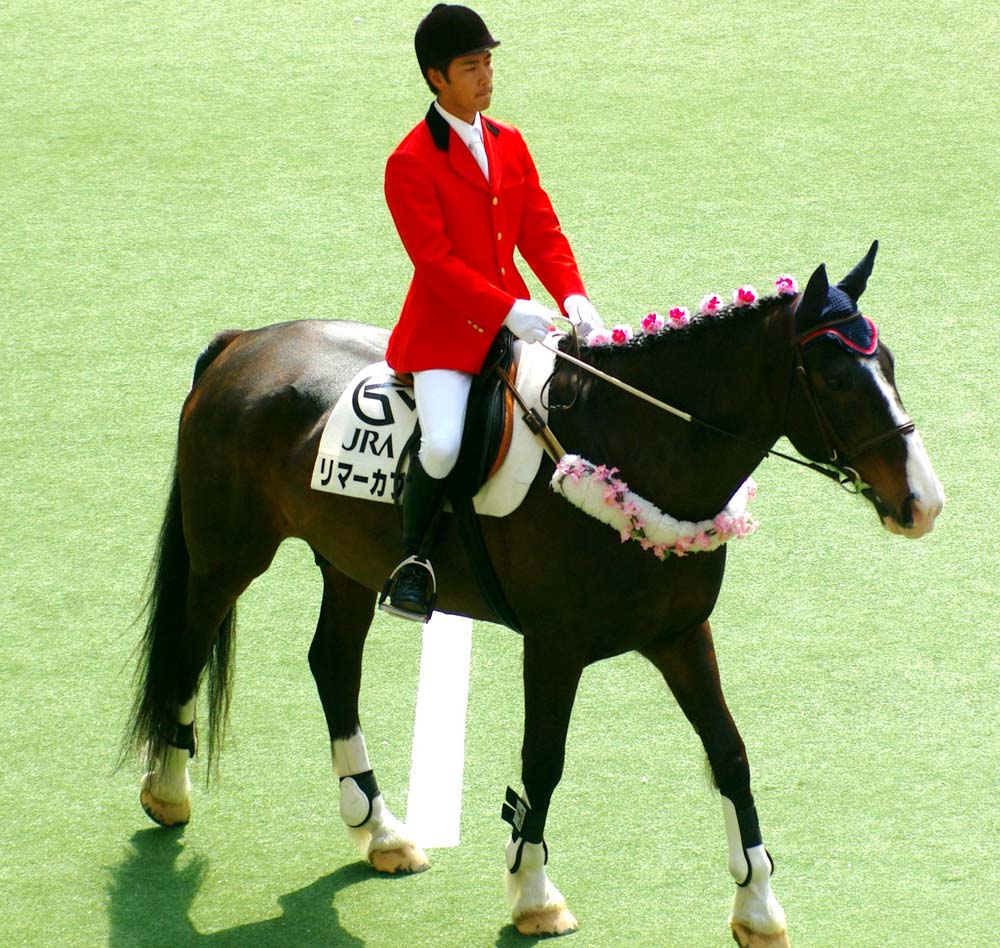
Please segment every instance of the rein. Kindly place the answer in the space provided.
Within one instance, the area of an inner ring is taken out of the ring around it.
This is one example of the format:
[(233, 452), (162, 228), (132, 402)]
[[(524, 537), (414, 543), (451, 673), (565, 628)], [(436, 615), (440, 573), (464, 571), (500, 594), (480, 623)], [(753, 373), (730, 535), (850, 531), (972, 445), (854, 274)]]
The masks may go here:
[[(808, 404), (811, 408), (824, 444), (828, 463), (820, 463), (795, 457), (770, 447), (757, 446), (762, 458), (776, 457), (812, 470), (832, 480), (850, 493), (872, 494), (871, 488), (865, 484), (857, 470), (851, 466), (857, 459), (885, 442), (914, 431), (916, 426), (909, 419), (905, 423), (871, 438), (851, 450), (847, 449), (823, 410), (808, 379), (803, 356), (804, 345), (818, 334), (855, 318), (855, 314), (848, 314), (809, 329), (793, 338), (795, 363), (786, 401), (785, 412), (786, 418), (794, 379), (798, 380)], [(673, 406), (550, 345), (547, 339), (539, 343), (557, 357), (682, 420), (733, 440), (744, 441), (748, 439), (719, 428)], [(571, 322), (572, 336), (576, 340), (576, 325)]]

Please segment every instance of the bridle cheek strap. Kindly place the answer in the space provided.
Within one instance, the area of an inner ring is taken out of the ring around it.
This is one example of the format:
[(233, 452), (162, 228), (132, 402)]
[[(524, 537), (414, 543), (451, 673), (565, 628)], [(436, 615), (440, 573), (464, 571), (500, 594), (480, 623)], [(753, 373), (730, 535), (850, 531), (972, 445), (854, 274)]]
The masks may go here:
[[(817, 399), (808, 378), (803, 356), (803, 345), (817, 336), (812, 333), (795, 344), (795, 373), (806, 400), (812, 411), (824, 445), (824, 451), (830, 464), (837, 470), (847, 475), (853, 483), (854, 489), (859, 489), (864, 482), (854, 466), (858, 459), (883, 443), (915, 431), (915, 424), (908, 418), (904, 423), (880, 433), (852, 447), (848, 447), (836, 432)], [(827, 328), (818, 332), (830, 332)]]

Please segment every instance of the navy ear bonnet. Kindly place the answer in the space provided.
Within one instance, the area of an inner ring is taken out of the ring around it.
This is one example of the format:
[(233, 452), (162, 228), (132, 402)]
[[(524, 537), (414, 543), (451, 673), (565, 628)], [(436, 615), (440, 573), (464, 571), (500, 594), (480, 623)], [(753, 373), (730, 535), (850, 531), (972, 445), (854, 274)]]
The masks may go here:
[(873, 355), (878, 347), (878, 335), (876, 326), (872, 321), (859, 312), (856, 302), (838, 287), (834, 286), (829, 288), (826, 303), (817, 322), (820, 324), (855, 313), (855, 317), (833, 327), (819, 330), (804, 337), (801, 341), (803, 345), (822, 336), (833, 340), (850, 352), (866, 355)]
[[(838, 285), (827, 286), (825, 301), (819, 313), (812, 318), (806, 317), (813, 325), (822, 327), (827, 323), (843, 319), (839, 324), (809, 332), (807, 325), (799, 344), (804, 345), (820, 337), (831, 339), (850, 352), (867, 356), (876, 353), (878, 346), (878, 334), (875, 324), (858, 310), (857, 301), (864, 289), (873, 264), (878, 245), (876, 240), (863, 261)], [(824, 270), (822, 282), (826, 283)]]

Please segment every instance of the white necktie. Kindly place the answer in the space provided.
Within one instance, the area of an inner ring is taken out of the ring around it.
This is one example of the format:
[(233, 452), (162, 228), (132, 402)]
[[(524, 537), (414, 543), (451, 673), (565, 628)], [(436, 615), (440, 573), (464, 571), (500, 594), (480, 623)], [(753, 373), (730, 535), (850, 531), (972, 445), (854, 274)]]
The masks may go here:
[(484, 144), (482, 138), (482, 134), (480, 129), (473, 126), (472, 133), (469, 146), (473, 156), (484, 175), (487, 181), (489, 181), (489, 174), (488, 163)]

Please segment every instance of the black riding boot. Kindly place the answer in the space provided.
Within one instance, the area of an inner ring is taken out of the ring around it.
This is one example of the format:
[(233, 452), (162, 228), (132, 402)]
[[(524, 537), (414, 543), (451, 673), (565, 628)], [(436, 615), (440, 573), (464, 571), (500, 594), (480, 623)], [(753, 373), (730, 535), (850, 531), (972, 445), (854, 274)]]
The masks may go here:
[(386, 582), (379, 604), (381, 610), (422, 622), (430, 617), (436, 597), (436, 583), (431, 565), (426, 557), (419, 554), (429, 546), (437, 516), (444, 502), (447, 480), (430, 477), (423, 468), (418, 458), (414, 455), (407, 473), (402, 499), (403, 541), (405, 558)]

